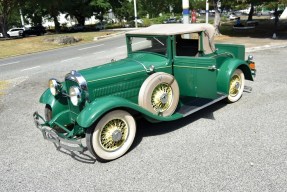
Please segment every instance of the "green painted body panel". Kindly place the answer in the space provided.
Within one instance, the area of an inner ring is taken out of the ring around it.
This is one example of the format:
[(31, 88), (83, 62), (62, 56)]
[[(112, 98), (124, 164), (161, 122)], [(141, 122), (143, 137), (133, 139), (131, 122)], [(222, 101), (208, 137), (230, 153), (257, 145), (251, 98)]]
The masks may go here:
[(113, 109), (122, 108), (131, 109), (149, 117), (149, 118), (154, 119), (160, 121), (170, 121), (178, 119), (182, 117), (182, 115), (177, 113), (173, 114), (172, 116), (166, 117), (155, 115), (144, 109), (138, 105), (120, 97), (110, 96), (106, 96), (108, 97), (103, 97), (95, 100), (87, 106), (86, 107), (79, 115), (77, 119), (77, 123), (82, 127), (87, 128), (90, 126), (103, 115), (107, 112)]
[(50, 126), (54, 126), (55, 125), (55, 121), (56, 122), (61, 125), (65, 126), (71, 123), (70, 122), (69, 120), (70, 118), (70, 110), (68, 109), (66, 110), (64, 110), (59, 113), (52, 118), (49, 122)]
[(55, 116), (59, 113), (65, 110), (67, 110), (69, 109), (68, 104), (68, 99), (66, 97), (62, 97), (62, 95), (61, 95), (54, 97), (51, 93), (49, 89), (47, 89), (41, 96), (39, 100), (39, 102), (45, 104), (49, 105), (52, 109), (52, 115)]
[(196, 97), (209, 98), (213, 99), (217, 97), (216, 76), (216, 70), (210, 70), (210, 67), (215, 66), (216, 62), (215, 58), (201, 57), (193, 57), (179, 56), (174, 58), (174, 75), (176, 78), (179, 85), (181, 96), (191, 96)]
[(236, 69), (239, 68), (242, 70), (246, 78), (246, 79), (253, 80), (248, 64), (244, 61), (239, 59), (235, 59), (229, 58), (230, 59), (226, 59), (224, 63), (221, 64), (219, 70), (218, 68), (217, 83), (217, 87), (218, 91), (223, 93), (228, 94), (229, 92), (229, 84), (231, 76)]
[(219, 50), (218, 53), (219, 54), (225, 53), (229, 53), (229, 54), (231, 53), (234, 57), (238, 59), (243, 60), (245, 59), (245, 46), (241, 45), (227, 44), (215, 44), (215, 47)]
[(141, 53), (137, 53), (129, 56), (128, 58), (92, 68), (86, 69), (79, 71), (81, 75), (85, 78), (88, 84), (88, 88), (90, 100), (92, 101), (97, 98), (105, 96), (110, 95), (121, 97), (129, 100), (135, 103), (139, 102), (138, 101), (138, 96), (139, 90), (142, 84), (149, 74), (147, 71), (151, 65), (154, 65), (156, 71), (162, 71), (171, 73), (172, 69), (168, 59), (164, 57), (154, 54)]

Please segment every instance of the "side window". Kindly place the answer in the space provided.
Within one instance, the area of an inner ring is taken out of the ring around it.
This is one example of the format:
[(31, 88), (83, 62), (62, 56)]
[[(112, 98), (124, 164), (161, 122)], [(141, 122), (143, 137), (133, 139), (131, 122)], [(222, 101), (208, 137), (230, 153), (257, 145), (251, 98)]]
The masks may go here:
[(198, 56), (199, 48), (199, 41), (200, 37), (199, 33), (192, 33), (188, 34), (184, 34), (178, 35), (176, 37), (176, 56)]

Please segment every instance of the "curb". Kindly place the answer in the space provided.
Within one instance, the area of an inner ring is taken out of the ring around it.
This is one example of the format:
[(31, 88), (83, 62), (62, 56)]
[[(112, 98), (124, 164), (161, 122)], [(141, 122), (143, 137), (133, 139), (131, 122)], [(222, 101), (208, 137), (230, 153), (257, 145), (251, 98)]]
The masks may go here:
[(287, 44), (283, 44), (279, 45), (273, 45), (275, 46), (267, 45), (255, 47), (246, 48), (246, 51), (247, 53), (259, 51), (266, 50), (281, 48), (286, 48), (287, 46)]
[[(136, 30), (140, 28), (122, 28), (118, 29), (113, 29), (109, 31), (121, 31), (113, 34), (107, 35), (102, 36), (94, 37), (93, 41), (96, 41), (101, 39), (110, 38), (124, 34), (129, 31)], [(109, 32), (108, 29), (107, 32)]]
[(109, 35), (105, 35), (103, 36), (94, 37), (93, 41), (95, 41), (103, 39), (110, 38), (121, 35), (127, 33), (125, 32), (120, 32), (118, 33), (113, 34)]

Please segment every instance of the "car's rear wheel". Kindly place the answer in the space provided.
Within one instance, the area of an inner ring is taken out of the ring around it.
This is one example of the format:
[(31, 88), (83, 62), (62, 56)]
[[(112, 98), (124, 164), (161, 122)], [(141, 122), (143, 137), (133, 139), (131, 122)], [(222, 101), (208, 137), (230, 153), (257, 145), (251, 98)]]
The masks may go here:
[(178, 104), (179, 98), (179, 89), (177, 81), (176, 81), (172, 75), (166, 73), (160, 72), (153, 74), (149, 76), (141, 86), (138, 99), (139, 105), (146, 109), (152, 113), (163, 116), (168, 116), (173, 114)]
[(109, 112), (100, 119), (96, 124), (97, 125), (92, 126), (87, 130), (86, 135), (86, 140), (87, 146), (91, 154), (92, 154), (101, 162), (113, 160), (118, 158), (125, 154), (131, 146), (134, 140), (136, 132), (136, 123), (132, 115), (126, 111), (120, 110), (115, 110), (110, 112)]
[(239, 100), (242, 96), (244, 88), (245, 81), (245, 77), (244, 74), (241, 69), (236, 69), (232, 75), (230, 81), (229, 89), (229, 93), (227, 99), (227, 100), (229, 103), (233, 103)]

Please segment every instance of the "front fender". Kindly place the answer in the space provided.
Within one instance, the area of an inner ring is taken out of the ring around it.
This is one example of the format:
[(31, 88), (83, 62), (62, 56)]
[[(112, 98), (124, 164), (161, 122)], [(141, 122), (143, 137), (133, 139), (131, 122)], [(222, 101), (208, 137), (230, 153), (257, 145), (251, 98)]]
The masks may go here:
[(230, 79), (235, 70), (238, 68), (242, 70), (245, 76), (245, 79), (253, 81), (253, 79), (251, 71), (248, 65), (245, 61), (238, 59), (229, 58), (222, 64), (218, 71), (217, 79), (217, 83), (218, 91), (224, 93), (228, 94), (229, 92), (229, 85)]
[(54, 117), (59, 113), (63, 111), (68, 109), (68, 103), (67, 98), (60, 95), (54, 96), (52, 95), (50, 90), (48, 88), (41, 96), (39, 100), (39, 102), (50, 106), (52, 109), (52, 116)]
[(156, 115), (153, 114), (136, 104), (130, 101), (120, 97), (113, 96), (109, 96), (107, 97), (99, 98), (95, 100), (84, 108), (78, 116), (77, 118), (77, 122), (81, 127), (86, 128), (90, 127), (94, 122), (95, 122), (103, 115), (107, 112), (113, 109), (120, 108), (125, 108), (134, 110), (150, 118), (155, 119), (161, 121), (168, 121), (178, 119), (182, 117), (183, 116), (179, 114), (175, 114), (173, 115), (168, 117), (164, 117)]

